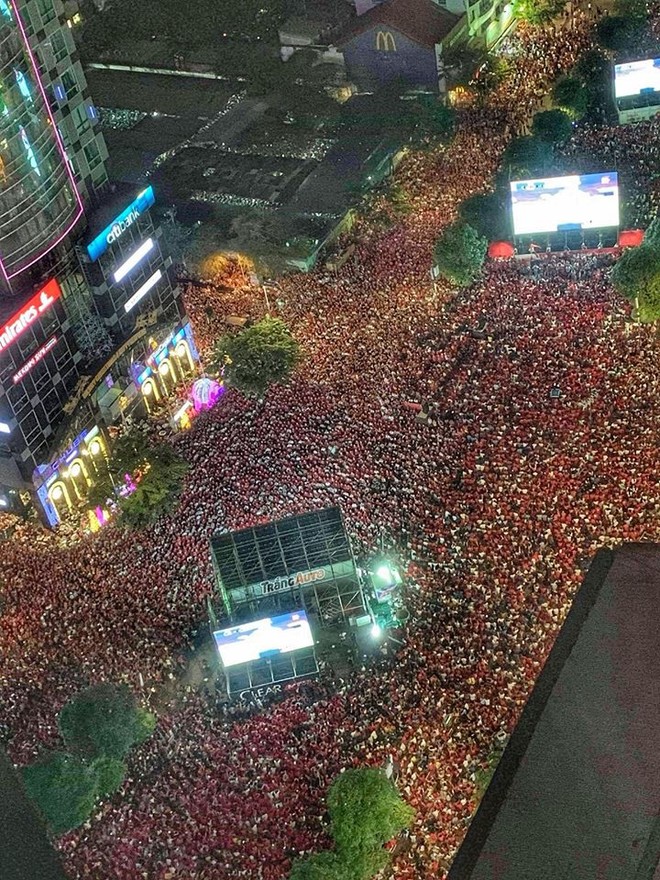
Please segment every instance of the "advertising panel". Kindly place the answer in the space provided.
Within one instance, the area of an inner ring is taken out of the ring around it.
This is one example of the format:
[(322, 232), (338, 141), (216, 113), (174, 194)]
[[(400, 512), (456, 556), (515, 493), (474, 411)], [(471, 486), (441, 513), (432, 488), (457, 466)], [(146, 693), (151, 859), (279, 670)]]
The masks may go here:
[(6, 349), (58, 299), (61, 295), (61, 289), (56, 279), (52, 279), (40, 290), (0, 328), (0, 353)]
[(646, 59), (642, 60), (615, 65), (615, 99), (641, 95), (651, 95), (655, 92), (660, 93), (660, 59)]
[(57, 342), (57, 336), (53, 336), (37, 351), (33, 354), (25, 364), (23, 364), (13, 377), (13, 384), (16, 384), (21, 381), (44, 356), (54, 347)]
[(213, 632), (214, 638), (223, 664), (226, 668), (313, 646), (314, 642), (305, 611), (301, 610), (264, 619)]
[(118, 240), (127, 229), (144, 213), (155, 204), (155, 196), (152, 186), (148, 186), (136, 198), (133, 202), (129, 205), (100, 233), (87, 245), (87, 252), (92, 261), (97, 260), (114, 242)]
[(576, 175), (552, 178), (512, 181), (510, 185), (514, 231), (516, 235), (586, 230), (619, 226), (619, 204), (618, 177), (616, 172), (603, 172), (596, 174)]

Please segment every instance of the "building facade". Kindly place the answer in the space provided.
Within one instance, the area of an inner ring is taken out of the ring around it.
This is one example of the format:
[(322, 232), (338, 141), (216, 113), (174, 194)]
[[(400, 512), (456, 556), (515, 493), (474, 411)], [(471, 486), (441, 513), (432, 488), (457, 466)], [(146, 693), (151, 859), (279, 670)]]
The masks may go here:
[(21, 17), (40, 72), (61, 139), (71, 162), (78, 190), (85, 204), (89, 204), (95, 196), (102, 192), (108, 181), (106, 166), (108, 152), (100, 130), (98, 114), (91, 98), (79, 54), (74, 41), (71, 18), (66, 19), (62, 0), (23, 0), (19, 4)]
[(72, 36), (71, 20), (66, 21), (61, 0), (0, 0), (0, 510), (21, 510), (31, 497), (39, 500), (44, 518), (54, 526), (68, 513), (76, 512), (109, 449), (106, 428), (137, 404), (148, 410), (167, 400), (183, 380), (194, 373), (198, 357), (170, 260), (164, 247), (161, 223), (153, 213), (156, 197), (151, 187), (131, 191), (109, 184), (106, 169), (107, 153)]
[(364, 3), (360, 8), (364, 11), (349, 26), (338, 41), (350, 79), (363, 91), (371, 91), (395, 81), (437, 92), (440, 78), (437, 61), (437, 46), (459, 25), (464, 9), (463, 0), (448, 0), (447, 5), (441, 5), (431, 0), (386, 0), (380, 3), (372, 3), (368, 9)]

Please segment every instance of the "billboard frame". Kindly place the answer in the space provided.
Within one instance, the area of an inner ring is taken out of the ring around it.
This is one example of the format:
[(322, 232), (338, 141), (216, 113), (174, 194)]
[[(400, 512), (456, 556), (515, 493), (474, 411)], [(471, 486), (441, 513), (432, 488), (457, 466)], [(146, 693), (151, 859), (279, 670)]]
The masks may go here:
[[(509, 180), (509, 197), (508, 204), (511, 221), (511, 228), (514, 239), (523, 239), (543, 236), (582, 235), (601, 232), (604, 230), (620, 228), (621, 216), (620, 185), (618, 169), (600, 171), (559, 175), (555, 175), (548, 177), (533, 177)], [(615, 179), (617, 206), (617, 224), (612, 224), (593, 226), (573, 226), (566, 224), (566, 228), (546, 230), (542, 229), (531, 231), (516, 231), (516, 214), (514, 210), (514, 197), (516, 193), (514, 186), (521, 184), (544, 183), (578, 178), (579, 182), (576, 189), (580, 189), (582, 178), (596, 178), (610, 175)]]
[(331, 507), (213, 537), (211, 541), (211, 553), (218, 591), (226, 618), (232, 622), (240, 622), (256, 615), (264, 617), (300, 607), (321, 626), (332, 626), (369, 613), (357, 567), (339, 507)]

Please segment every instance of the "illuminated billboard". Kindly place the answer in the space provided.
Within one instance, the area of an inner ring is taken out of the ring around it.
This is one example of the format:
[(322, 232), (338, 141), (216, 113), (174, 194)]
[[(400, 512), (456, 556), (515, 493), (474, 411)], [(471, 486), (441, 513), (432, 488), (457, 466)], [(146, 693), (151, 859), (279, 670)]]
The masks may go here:
[(61, 289), (56, 279), (52, 279), (40, 290), (0, 328), (0, 353), (5, 350), (61, 296)]
[(314, 642), (305, 611), (300, 610), (290, 613), (260, 620), (213, 632), (214, 638), (223, 664), (226, 668), (313, 646)]
[(118, 240), (131, 225), (155, 203), (155, 196), (152, 186), (148, 186), (100, 233), (87, 245), (88, 255), (92, 261), (97, 260), (114, 242)]
[(655, 93), (660, 93), (660, 59), (646, 59), (644, 60), (615, 65), (615, 99), (643, 95), (651, 95)]
[(138, 302), (144, 298), (147, 294), (160, 280), (163, 277), (160, 269), (158, 269), (150, 276), (126, 302), (124, 305), (125, 312), (128, 313)]
[(576, 175), (552, 178), (512, 181), (510, 185), (514, 233), (518, 235), (541, 233), (563, 232), (619, 226), (619, 206), (618, 177), (616, 172), (604, 172), (596, 174)]

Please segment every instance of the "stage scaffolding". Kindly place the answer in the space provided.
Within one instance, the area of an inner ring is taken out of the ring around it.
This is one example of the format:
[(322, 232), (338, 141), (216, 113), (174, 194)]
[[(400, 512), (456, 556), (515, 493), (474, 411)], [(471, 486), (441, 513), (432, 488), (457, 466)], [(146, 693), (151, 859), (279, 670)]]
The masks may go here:
[(219, 600), (215, 605), (216, 616), (235, 623), (303, 608), (320, 628), (350, 623), (369, 614), (349, 539), (338, 507), (332, 507), (213, 537), (211, 547)]

